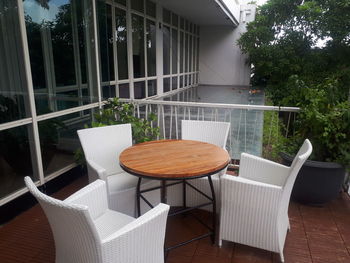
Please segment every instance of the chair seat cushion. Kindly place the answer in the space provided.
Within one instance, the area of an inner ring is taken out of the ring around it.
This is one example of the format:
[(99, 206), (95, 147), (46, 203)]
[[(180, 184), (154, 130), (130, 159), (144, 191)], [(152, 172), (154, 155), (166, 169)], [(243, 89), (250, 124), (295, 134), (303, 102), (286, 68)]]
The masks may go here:
[(121, 228), (136, 219), (132, 217), (112, 210), (106, 210), (106, 212), (99, 217), (94, 220), (95, 225), (98, 233), (101, 239), (103, 239)]

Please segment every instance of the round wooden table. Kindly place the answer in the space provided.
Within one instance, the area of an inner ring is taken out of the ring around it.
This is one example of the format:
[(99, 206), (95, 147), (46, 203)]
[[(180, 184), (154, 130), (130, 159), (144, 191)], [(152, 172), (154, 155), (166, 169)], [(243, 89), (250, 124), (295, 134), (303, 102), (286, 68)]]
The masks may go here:
[[(213, 225), (210, 233), (191, 240), (189, 241), (194, 241), (207, 236), (210, 234), (214, 243), (216, 220), (216, 200), (211, 175), (215, 174), (224, 169), (230, 163), (230, 156), (224, 149), (215, 145), (198, 141), (186, 140), (161, 140), (137, 144), (124, 150), (119, 156), (120, 165), (125, 171), (139, 177), (136, 191), (137, 193), (137, 207), (138, 215), (140, 215), (140, 197), (150, 205), (141, 194), (145, 192), (157, 189), (161, 189), (161, 202), (166, 204), (166, 187), (179, 183), (184, 183), (183, 193), (184, 205), (182, 211), (173, 214), (188, 212), (201, 206), (186, 208), (186, 192), (185, 188), (187, 179), (191, 179), (203, 177), (207, 176), (212, 195), (211, 202), (213, 206)], [(161, 186), (140, 191), (141, 182), (142, 178), (161, 180)], [(177, 180), (177, 183), (165, 184), (170, 180)], [(189, 242), (188, 241), (172, 247), (174, 248)]]

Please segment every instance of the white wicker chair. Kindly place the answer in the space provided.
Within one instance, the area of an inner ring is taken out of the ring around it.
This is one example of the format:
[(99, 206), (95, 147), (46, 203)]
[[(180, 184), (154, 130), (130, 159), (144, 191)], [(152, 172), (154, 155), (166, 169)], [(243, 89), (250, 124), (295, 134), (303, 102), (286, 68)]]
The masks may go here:
[[(121, 124), (102, 127), (83, 129), (77, 131), (85, 156), (88, 170), (89, 182), (99, 179), (106, 181), (108, 187), (109, 201), (110, 208), (131, 216), (136, 216), (136, 188), (138, 177), (125, 172), (119, 165), (119, 156), (122, 151), (132, 145), (132, 133), (130, 124)], [(150, 202), (154, 205), (160, 203), (160, 195), (159, 190), (150, 192), (145, 195)], [(158, 182), (156, 181), (142, 180), (142, 188), (155, 186)], [(142, 212), (147, 212), (150, 208), (146, 205), (142, 203)]]
[[(182, 139), (200, 141), (210, 143), (216, 145), (225, 149), (228, 135), (230, 127), (230, 123), (226, 122), (203, 121), (187, 120), (182, 120), (182, 127), (181, 131), (182, 135)], [(191, 207), (208, 202), (208, 199), (191, 188), (186, 186), (186, 206)], [(178, 206), (182, 204), (182, 189), (181, 185), (176, 185), (168, 189), (168, 195), (170, 200), (168, 203)], [(188, 182), (209, 196), (212, 196), (207, 176), (189, 181)], [(217, 208), (220, 204), (220, 186), (219, 179), (220, 175), (226, 173), (223, 171), (218, 174), (212, 175), (212, 180), (216, 196)], [(205, 210), (212, 211), (212, 205), (201, 208)]]
[(219, 246), (221, 246), (223, 240), (231, 241), (275, 252), (280, 254), (281, 261), (284, 262), (283, 251), (287, 230), (290, 228), (288, 214), (288, 208), (292, 189), (297, 175), (300, 169), (312, 152), (312, 146), (309, 140), (306, 139), (290, 167), (286, 166), (255, 156), (243, 153), (241, 154), (239, 177), (228, 175), (221, 176), (221, 213), (219, 237)]
[(25, 182), (30, 192), (36, 197), (43, 209), (49, 221), (54, 237), (57, 263), (129, 263), (164, 263), (164, 243), (166, 222), (169, 206), (164, 204), (160, 204), (145, 214), (136, 219), (127, 215), (108, 209), (106, 185), (104, 181), (98, 180), (83, 188), (63, 201), (52, 198), (40, 192), (29, 177), (25, 177)]

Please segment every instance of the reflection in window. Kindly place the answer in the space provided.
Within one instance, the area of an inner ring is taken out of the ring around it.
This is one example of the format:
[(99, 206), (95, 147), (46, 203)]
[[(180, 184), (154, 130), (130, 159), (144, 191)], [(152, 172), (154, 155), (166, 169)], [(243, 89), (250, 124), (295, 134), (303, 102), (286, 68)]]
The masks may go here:
[(56, 171), (74, 163), (75, 162), (74, 155), (74, 151), (81, 147), (79, 141), (76, 131), (84, 128), (84, 125), (91, 123), (91, 110), (89, 115), (85, 110), (84, 114), (84, 118), (79, 117), (84, 113), (80, 112), (71, 114), (42, 121), (38, 122), (41, 149), (43, 161), (44, 173), (45, 176), (49, 175)]
[(164, 78), (163, 81), (163, 92), (167, 92), (170, 91), (170, 78)]
[(79, 106), (79, 103), (77, 99), (78, 97), (78, 91), (76, 90), (71, 90), (73, 91), (61, 92), (56, 94), (57, 106), (57, 110), (62, 110)]
[(172, 80), (172, 90), (178, 89), (177, 88), (177, 77), (173, 77)]
[(184, 76), (182, 76), (184, 75), (180, 76), (180, 86), (178, 87), (183, 88), (184, 87), (183, 84), (183, 80)]
[(144, 8), (143, 4), (143, 0), (131, 0), (131, 9), (141, 12), (143, 12)]
[(110, 81), (115, 80), (114, 73), (113, 49), (112, 24), (112, 13), (111, 6), (106, 4), (102, 2), (98, 2), (98, 11), (99, 33), (99, 43), (101, 66), (102, 81)]
[(0, 199), (23, 187), (24, 187), (23, 177), (29, 175), (33, 175), (32, 166), (32, 160), (31, 156), (33, 155), (30, 149), (30, 141), (28, 136), (32, 127), (31, 125), (27, 125), (18, 127), (1, 131), (0, 132), (0, 194)]
[(174, 29), (172, 29), (172, 74), (176, 74), (177, 72), (177, 66), (178, 60), (177, 56), (178, 52), (177, 51), (178, 47), (177, 42), (178, 42), (178, 38), (177, 35), (178, 31)]
[(113, 98), (116, 97), (116, 90), (114, 85), (109, 85), (111, 86), (103, 86), (102, 89), (102, 95), (103, 99)]
[(170, 28), (164, 25), (162, 30), (163, 32), (163, 74), (166, 75), (170, 74)]
[(133, 14), (132, 15), (132, 31), (133, 53), (133, 60), (134, 78), (138, 78), (146, 76), (145, 75), (145, 68), (144, 47), (144, 22), (143, 24), (144, 19), (143, 17)]
[(146, 97), (145, 88), (145, 82), (143, 81), (141, 82), (135, 82), (134, 85), (134, 98), (137, 99), (142, 99)]
[(146, 28), (147, 58), (147, 66), (148, 76), (155, 76), (156, 74), (156, 29), (155, 22), (151, 21), (152, 20), (147, 20), (146, 23)]
[(187, 33), (185, 35), (185, 72), (188, 72), (188, 67), (189, 51), (189, 37)]
[(121, 4), (121, 5), (126, 6), (126, 0), (115, 0), (115, 2)]
[[(45, 1), (25, 0), (23, 3), (28, 43), (36, 106), (38, 114), (51, 112), (72, 107), (79, 106), (78, 102), (81, 101), (81, 93), (76, 91), (80, 89), (86, 88), (89, 84), (87, 80), (87, 52), (86, 41), (91, 41), (86, 38), (85, 32), (88, 26), (84, 18), (85, 12), (90, 12), (91, 7), (87, 5), (85, 1), (71, 0), (59, 0)], [(108, 61), (109, 55), (101, 53), (101, 60), (106, 59), (106, 63), (102, 63), (107, 68), (101, 70), (105, 79), (110, 78), (113, 73), (113, 61)], [(71, 103), (61, 103), (62, 87), (70, 86), (69, 90), (74, 90), (75, 97), (70, 98)], [(101, 19), (104, 20), (104, 32), (108, 32), (106, 23), (107, 15), (105, 10)], [(98, 94), (95, 86), (88, 91)], [(92, 94), (88, 94), (91, 102), (96, 101)], [(107, 45), (106, 48), (100, 48), (105, 52), (109, 52)], [(98, 5), (98, 8), (106, 8), (105, 5)], [(109, 43), (105, 38), (103, 43)], [(108, 36), (102, 34), (103, 37), (108, 38)], [(73, 9), (73, 4), (77, 7)], [(80, 71), (80, 75), (76, 74)]]
[(130, 93), (129, 84), (127, 83), (125, 84), (119, 84), (119, 97), (122, 98), (130, 98)]
[(149, 80), (148, 83), (148, 94), (149, 98), (150, 96), (154, 96), (157, 95), (157, 80)]
[(165, 9), (163, 9), (163, 22), (166, 23), (170, 24), (171, 22), (171, 14), (169, 10)]
[(117, 55), (118, 69), (118, 78), (119, 80), (128, 79), (128, 68), (127, 47), (127, 37), (126, 16), (126, 12), (123, 10), (117, 8), (115, 9), (116, 31)]
[(156, 4), (154, 2), (147, 0), (146, 1), (146, 14), (150, 16), (155, 18), (156, 16)]
[(194, 53), (192, 47), (193, 46), (192, 37), (193, 36), (189, 35), (189, 72), (190, 72), (194, 71), (192, 69), (192, 60)]
[(172, 13), (172, 25), (176, 27), (178, 27), (178, 16), (176, 14)]
[(199, 71), (199, 51), (200, 45), (199, 44), (200, 40), (201, 39), (197, 38), (197, 51), (196, 49), (197, 53), (196, 62), (197, 66), (196, 64), (196, 70)]
[(180, 62), (179, 60), (180, 64), (180, 73), (183, 73), (184, 67), (183, 68), (184, 60), (184, 33), (182, 32), (180, 32)]
[[(19, 29), (18, 18), (13, 15), (17, 12), (17, 1), (8, 0), (0, 2), (0, 124), (31, 116), (30, 115), (28, 102), (26, 94), (26, 87), (23, 57), (19, 54), (17, 54), (16, 50), (20, 50), (20, 39), (15, 37), (20, 35)], [(39, 68), (43, 69), (40, 65)]]

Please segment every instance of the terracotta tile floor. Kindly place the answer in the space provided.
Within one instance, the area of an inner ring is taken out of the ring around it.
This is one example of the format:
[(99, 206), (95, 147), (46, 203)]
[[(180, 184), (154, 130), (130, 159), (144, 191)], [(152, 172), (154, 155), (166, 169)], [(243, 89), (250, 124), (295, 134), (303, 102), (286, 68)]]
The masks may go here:
[[(291, 232), (288, 234), (284, 251), (286, 263), (321, 263), (350, 262), (350, 197), (344, 193), (340, 197), (324, 207), (311, 207), (300, 205), (296, 203), (291, 203), (289, 213), (291, 224)], [(41, 208), (36, 205), (0, 228), (0, 263), (17, 262), (25, 262), (29, 263), (40, 262), (50, 263), (54, 261), (54, 245), (51, 230)], [(171, 250), (167, 258), (167, 263), (228, 263), (279, 262), (279, 256), (276, 254), (242, 245), (224, 241), (222, 249), (212, 245), (209, 238), (191, 243), (183, 247)], [(180, 216), (169, 220), (168, 225), (167, 240), (168, 244), (186, 239), (204, 230), (189, 216), (184, 217)], [(54, 197), (62, 199), (84, 186), (87, 182), (87, 177), (82, 177), (55, 194)], [(202, 216), (209, 218), (209, 213), (200, 212)]]

